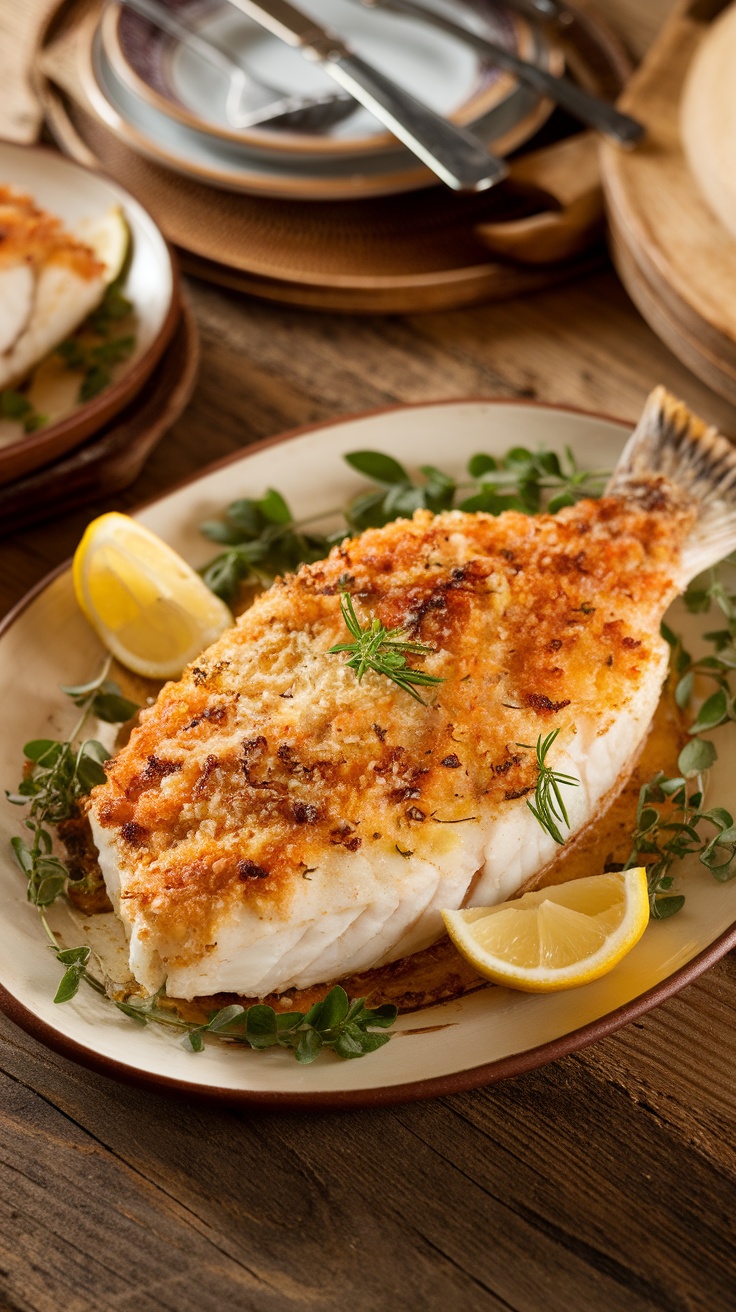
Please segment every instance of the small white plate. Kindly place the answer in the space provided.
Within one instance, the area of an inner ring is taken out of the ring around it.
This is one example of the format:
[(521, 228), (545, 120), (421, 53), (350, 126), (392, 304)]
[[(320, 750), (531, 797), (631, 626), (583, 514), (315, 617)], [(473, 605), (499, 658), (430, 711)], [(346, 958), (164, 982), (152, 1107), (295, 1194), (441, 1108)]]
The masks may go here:
[(60, 218), (64, 226), (73, 232), (83, 221), (100, 219), (113, 205), (121, 206), (132, 237), (131, 256), (123, 291), (132, 304), (133, 325), (136, 341), (132, 354), (116, 368), (112, 383), (90, 402), (77, 401), (79, 375), (71, 375), (71, 391), (60, 386), (53, 392), (53, 422), (30, 436), (23, 435), (18, 424), (3, 430), (0, 436), (0, 482), (7, 482), (65, 453), (103, 425), (136, 395), (152, 372), (172, 336), (180, 313), (177, 275), (169, 247), (147, 211), (117, 183), (50, 150), (0, 141), (0, 182), (29, 195), (43, 209)]
[[(265, 149), (324, 155), (367, 153), (396, 148), (395, 140), (367, 109), (355, 105), (351, 113), (317, 131), (295, 131), (284, 127), (233, 129), (227, 114), (228, 79), (198, 54), (130, 9), (111, 4), (101, 18), (101, 44), (118, 79), (146, 102), (184, 123), (220, 138)], [(347, 36), (354, 50), (438, 113), (470, 127), (511, 94), (516, 81), (467, 44), (414, 17), (364, 7), (356, 0), (322, 0), (310, 10), (322, 25)], [(317, 63), (310, 62), (237, 9), (218, 0), (187, 0), (171, 9), (179, 19), (225, 51), (249, 73), (275, 90), (273, 98), (286, 94), (333, 94), (336, 86)], [(471, 30), (528, 59), (537, 44), (526, 21), (500, 3), (458, 0), (440, 7)]]
[[(550, 995), (532, 995), (492, 987), (399, 1019), (390, 1043), (376, 1053), (354, 1062), (326, 1056), (303, 1068), (285, 1051), (259, 1053), (210, 1044), (202, 1054), (187, 1053), (177, 1040), (153, 1026), (141, 1029), (84, 986), (73, 1001), (58, 1006), (52, 1002), (60, 969), (46, 946), (36, 911), (25, 900), (24, 880), (12, 858), (8, 840), (20, 830), (18, 810), (0, 807), (0, 911), (4, 948), (0, 961), (0, 1004), (19, 1024), (62, 1053), (115, 1077), (229, 1102), (306, 1108), (366, 1105), (447, 1094), (524, 1072), (579, 1048), (637, 1017), (691, 981), (736, 943), (736, 881), (719, 885), (696, 860), (677, 868), (677, 887), (688, 895), (684, 909), (672, 919), (653, 923), (631, 953), (608, 976), (578, 989)], [(343, 504), (360, 483), (340, 457), (350, 450), (376, 448), (389, 452), (412, 469), (427, 462), (459, 474), (478, 450), (499, 454), (518, 444), (561, 451), (569, 444), (584, 467), (613, 467), (630, 427), (612, 420), (524, 403), (484, 401), (409, 406), (320, 426), (270, 441), (201, 475), (140, 512), (138, 517), (197, 566), (212, 553), (196, 526), (239, 495), (259, 495), (271, 485), (283, 491), (299, 518)], [(24, 741), (47, 733), (62, 734), (70, 728), (69, 706), (57, 686), (85, 680), (99, 665), (102, 650), (76, 605), (68, 568), (63, 567), (16, 608), (0, 629), (0, 697), (4, 709), (0, 772), (5, 787), (16, 786)], [(719, 731), (719, 756), (710, 778), (709, 803), (729, 807), (736, 768), (736, 732), (733, 726)], [(678, 604), (670, 621), (695, 651), (712, 617), (691, 616)], [(63, 906), (54, 906), (48, 917), (70, 946), (84, 940)]]
[[(344, 155), (320, 155), (272, 150), (264, 146), (217, 139), (174, 118), (139, 97), (120, 78), (104, 50), (101, 31), (88, 28), (90, 40), (79, 41), (80, 79), (89, 104), (101, 120), (133, 150), (176, 172), (223, 189), (277, 197), (312, 200), (395, 194), (431, 185), (437, 178), (398, 142), (394, 148), (378, 154)], [(517, 85), (500, 104), (474, 124), (473, 131), (494, 151), (505, 154), (521, 145), (547, 120), (553, 105), (527, 86)], [(534, 59), (550, 67), (551, 52), (542, 35), (534, 35)]]

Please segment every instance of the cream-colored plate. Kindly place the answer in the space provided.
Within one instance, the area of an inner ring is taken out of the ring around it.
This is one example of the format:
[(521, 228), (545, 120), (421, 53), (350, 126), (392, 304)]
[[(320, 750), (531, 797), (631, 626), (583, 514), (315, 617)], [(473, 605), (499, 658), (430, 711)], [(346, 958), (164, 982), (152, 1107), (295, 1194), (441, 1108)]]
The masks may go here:
[[(678, 872), (678, 887), (688, 895), (684, 910), (670, 920), (652, 924), (634, 950), (605, 978), (573, 991), (537, 997), (490, 986), (459, 1000), (402, 1017), (388, 1046), (363, 1059), (344, 1062), (327, 1054), (305, 1069), (285, 1051), (261, 1053), (212, 1045), (196, 1056), (156, 1027), (141, 1029), (84, 987), (73, 1001), (58, 1006), (52, 1002), (60, 969), (45, 945), (36, 911), (25, 901), (24, 881), (10, 854), (9, 839), (20, 830), (18, 809), (6, 806), (0, 816), (0, 915), (4, 945), (0, 960), (0, 1002), (21, 1025), (64, 1053), (117, 1077), (227, 1100), (308, 1107), (351, 1105), (433, 1096), (516, 1074), (567, 1053), (637, 1016), (696, 976), (736, 942), (736, 882), (720, 885), (697, 863)], [(412, 468), (428, 462), (460, 474), (474, 452), (502, 453), (513, 445), (545, 446), (561, 452), (568, 443), (585, 467), (613, 467), (629, 428), (614, 421), (523, 403), (468, 401), (406, 407), (303, 431), (286, 441), (278, 439), (208, 472), (141, 511), (139, 517), (197, 566), (212, 553), (196, 527), (238, 495), (258, 495), (271, 485), (282, 490), (300, 517), (341, 504), (360, 484), (340, 457), (350, 450), (376, 448), (389, 452)], [(72, 717), (58, 686), (89, 678), (102, 658), (99, 644), (76, 607), (68, 569), (64, 569), (18, 607), (0, 632), (0, 692), (3, 708), (0, 772), (5, 787), (17, 785), (23, 743), (30, 738), (69, 731)], [(719, 758), (711, 775), (709, 802), (729, 807), (736, 768), (736, 731), (719, 732)], [(689, 616), (679, 604), (670, 621), (696, 651), (700, 632), (713, 626), (709, 616)], [(82, 942), (85, 934), (62, 907), (54, 907), (48, 917), (69, 945)]]
[(84, 222), (101, 218), (111, 207), (120, 205), (131, 233), (132, 249), (123, 289), (133, 308), (131, 316), (120, 324), (120, 335), (133, 332), (137, 341), (129, 358), (115, 367), (112, 383), (90, 402), (78, 401), (80, 374), (53, 367), (54, 361), (34, 370), (31, 398), (38, 412), (48, 416), (49, 423), (31, 436), (25, 436), (20, 425), (0, 418), (0, 483), (8, 482), (58, 457), (98, 429), (132, 400), (147, 380), (171, 338), (180, 314), (177, 275), (167, 243), (146, 210), (117, 183), (65, 158), (54, 151), (0, 141), (0, 183), (31, 196), (40, 207), (59, 217), (67, 229), (73, 231)]

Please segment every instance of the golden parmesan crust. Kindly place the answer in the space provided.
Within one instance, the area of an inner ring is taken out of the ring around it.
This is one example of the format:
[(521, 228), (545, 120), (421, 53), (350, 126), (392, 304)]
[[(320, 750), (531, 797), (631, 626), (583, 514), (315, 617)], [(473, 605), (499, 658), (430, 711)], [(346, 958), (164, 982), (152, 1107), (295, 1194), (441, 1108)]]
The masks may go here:
[[(496, 809), (532, 790), (536, 777), (533, 754), (518, 747), (555, 727), (573, 731), (578, 716), (596, 717), (603, 731), (640, 689), (653, 661), (660, 659), (659, 619), (672, 595), (680, 545), (693, 519), (689, 514), (647, 513), (611, 499), (581, 503), (554, 516), (420, 513), (340, 545), (328, 558), (278, 582), (176, 682), (167, 685), (108, 769), (108, 782), (94, 791), (90, 804), (95, 819), (116, 838), (124, 899), (154, 912), (158, 929), (191, 950), (212, 943), (219, 917), (244, 900), (287, 919), (290, 904), (326, 849), (350, 861), (353, 851), (396, 850), (434, 857), (448, 845), (452, 824)], [(340, 614), (339, 589), (348, 585), (361, 615), (376, 614), (387, 627), (403, 627), (435, 651), (410, 662), (446, 680), (426, 692), (426, 708), (379, 674), (367, 673), (362, 683), (328, 647), (348, 637)]]
[(59, 218), (37, 207), (29, 196), (14, 192), (10, 187), (0, 185), (0, 268), (22, 263), (37, 267), (49, 262), (64, 264), (85, 280), (97, 279), (104, 271), (104, 266), (96, 257), (92, 249), (65, 231)]

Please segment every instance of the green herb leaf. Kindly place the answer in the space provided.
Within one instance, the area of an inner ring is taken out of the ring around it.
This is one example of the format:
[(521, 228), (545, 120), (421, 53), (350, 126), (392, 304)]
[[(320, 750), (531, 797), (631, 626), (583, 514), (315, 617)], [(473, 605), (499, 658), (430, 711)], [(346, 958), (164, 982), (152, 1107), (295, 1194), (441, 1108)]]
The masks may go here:
[(376, 481), (387, 485), (405, 483), (409, 483), (409, 477), (402, 465), (392, 457), (383, 453), (374, 451), (357, 451), (346, 455), (345, 460), (353, 469)]
[(295, 1051), (296, 1060), (302, 1064), (309, 1064), (315, 1060), (321, 1051), (323, 1044), (322, 1036), (314, 1029), (308, 1028), (301, 1032)]
[(6, 389), (0, 392), (0, 413), (2, 417), (14, 420), (20, 420), (31, 411), (31, 406), (26, 396), (21, 392), (11, 389)]
[(708, 740), (698, 739), (692, 739), (681, 751), (678, 760), (678, 768), (686, 778), (690, 778), (709, 769), (714, 763), (717, 757), (717, 753), (713, 743)]
[(698, 712), (697, 718), (690, 728), (690, 733), (695, 734), (714, 729), (725, 721), (728, 717), (728, 697), (725, 689), (719, 689), (705, 701)]
[(272, 1007), (263, 1004), (256, 1004), (248, 1009), (246, 1029), (246, 1038), (251, 1047), (258, 1050), (274, 1046), (278, 1041), (278, 1034), (276, 1022), (276, 1015)]

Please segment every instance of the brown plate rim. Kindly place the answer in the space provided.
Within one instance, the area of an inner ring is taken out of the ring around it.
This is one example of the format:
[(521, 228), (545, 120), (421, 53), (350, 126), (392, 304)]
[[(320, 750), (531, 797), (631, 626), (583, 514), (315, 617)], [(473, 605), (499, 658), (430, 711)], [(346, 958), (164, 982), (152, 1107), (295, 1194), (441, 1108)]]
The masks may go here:
[[(326, 1111), (377, 1107), (447, 1096), (522, 1075), (572, 1053), (634, 1021), (693, 982), (736, 945), (736, 921), (693, 958), (644, 993), (599, 1018), (550, 1041), (500, 1059), (445, 1075), (365, 1089), (296, 1093), (232, 1089), (219, 1086), (209, 1086), (142, 1071), (102, 1054), (60, 1033), (29, 1010), (0, 983), (0, 1010), (33, 1037), (57, 1052), (98, 1073), (135, 1086), (223, 1105), (290, 1111)], [(479, 404), (529, 406), (558, 413), (583, 416), (625, 426), (633, 422), (602, 412), (573, 406), (551, 405), (537, 400), (482, 396), (393, 404), (299, 426), (247, 446), (181, 480), (163, 494), (140, 505), (140, 510), (251, 454), (312, 432), (354, 420), (402, 410), (442, 405)], [(8, 632), (33, 601), (71, 566), (67, 559), (38, 582), (0, 622), (0, 639)]]
[[(56, 149), (38, 143), (24, 144), (5, 138), (0, 138), (0, 148), (10, 146), (24, 152), (31, 149), (112, 184), (141, 209), (158, 233), (168, 258), (172, 282), (172, 291), (168, 308), (157, 335), (148, 349), (123, 376), (74, 413), (55, 423), (0, 449), (0, 482), (9, 482), (28, 473), (67, 452), (107, 424), (137, 396), (154, 370), (171, 341), (182, 310), (181, 280), (178, 257), (149, 210), (118, 181), (100, 169), (88, 166)], [(5, 466), (11, 467), (6, 477)]]

